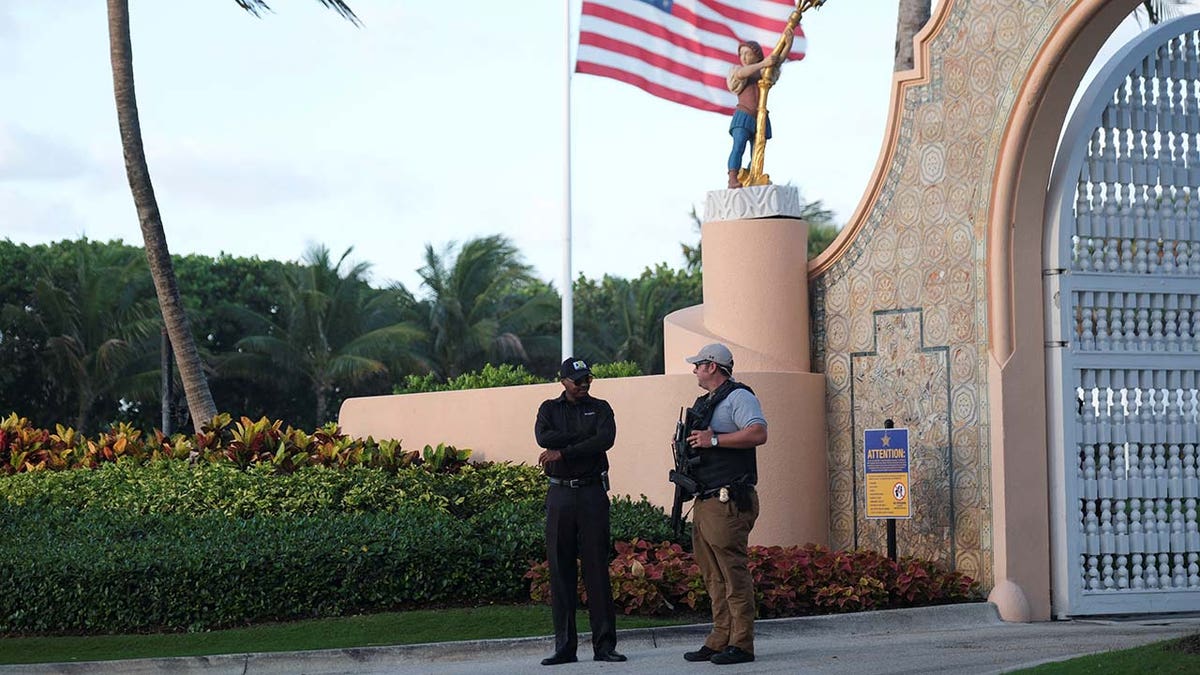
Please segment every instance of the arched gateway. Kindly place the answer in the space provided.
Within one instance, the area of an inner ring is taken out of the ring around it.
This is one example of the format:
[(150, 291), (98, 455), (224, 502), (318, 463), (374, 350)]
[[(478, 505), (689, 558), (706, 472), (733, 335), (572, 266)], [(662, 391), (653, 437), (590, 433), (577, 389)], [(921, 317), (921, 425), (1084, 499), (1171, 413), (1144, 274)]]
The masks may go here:
[(1047, 212), (1046, 267), (1047, 347), (1054, 609), (1058, 615), (1194, 610), (1200, 606), (1200, 533), (1197, 521), (1198, 461), (1197, 388), (1200, 372), (1200, 16), (1189, 16), (1144, 33), (1109, 61), (1083, 96), (1068, 125), (1052, 177)]
[[(855, 474), (860, 430), (892, 417), (925, 426), (915, 436), (914, 455), (926, 457), (924, 484), (913, 489), (915, 503), (931, 493), (942, 506), (904, 525), (900, 538), (913, 553), (944, 560), (985, 581), (1006, 620), (1036, 620), (1072, 614), (1197, 609), (1197, 599), (1180, 593), (1165, 605), (1155, 601), (1168, 593), (1128, 596), (1121, 609), (1081, 600), (1089, 578), (1105, 584), (1104, 554), (1097, 554), (1095, 577), (1089, 577), (1087, 518), (1081, 503), (1072, 505), (1079, 520), (1075, 553), (1051, 554), (1051, 533), (1064, 544), (1065, 483), (1051, 472), (1051, 461), (1066, 464), (1060, 433), (1047, 410), (1065, 413), (1062, 397), (1047, 391), (1047, 324), (1059, 321), (1058, 309), (1042, 300), (1050, 173), (1073, 95), (1106, 38), (1140, 3), (1135, 0), (1054, 0), (1014, 3), (1001, 0), (947, 0), (919, 36), (916, 69), (897, 75), (890, 119), (876, 174), (839, 240), (811, 264), (814, 369), (826, 374), (832, 545), (879, 545), (882, 528), (858, 516)], [(944, 346), (948, 357), (937, 368), (913, 367), (920, 355)], [(1104, 525), (1096, 504), (1093, 508), (1102, 542)], [(1186, 549), (1187, 509), (1185, 497), (1182, 522)], [(1125, 560), (1132, 585), (1133, 558)]]

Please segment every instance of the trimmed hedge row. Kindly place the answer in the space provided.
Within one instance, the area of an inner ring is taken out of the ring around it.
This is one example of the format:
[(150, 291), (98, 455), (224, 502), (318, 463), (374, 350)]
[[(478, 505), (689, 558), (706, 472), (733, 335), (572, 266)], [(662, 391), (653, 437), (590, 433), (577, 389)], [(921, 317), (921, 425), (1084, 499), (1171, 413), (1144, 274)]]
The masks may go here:
[[(535, 467), (501, 464), (467, 465), (456, 474), (433, 474), (418, 468), (391, 473), (379, 469), (306, 467), (282, 476), (260, 466), (243, 471), (228, 465), (167, 460), (148, 463), (120, 462), (89, 471), (37, 472), (0, 477), (0, 634), (97, 633), (161, 630), (193, 630), (279, 620), (452, 603), (520, 601), (530, 597), (524, 576), (532, 562), (544, 558), (544, 479)], [(662, 538), (671, 534), (663, 509), (625, 497), (612, 500), (613, 539)]]
[(272, 620), (341, 615), (357, 611), (390, 609), (404, 605), (472, 600), (493, 594), (502, 574), (486, 565), (451, 564), (447, 561), (482, 561), (494, 556), (485, 551), (486, 540), (472, 532), (469, 525), (434, 507), (410, 506), (391, 514), (337, 514), (240, 519), (220, 515), (138, 514), (99, 510), (71, 513), (56, 509), (0, 506), (0, 558), (10, 563), (0, 566), (0, 633), (82, 632), (101, 633), (158, 630), (194, 630)]
[(244, 518), (262, 515), (306, 514), (321, 510), (351, 513), (391, 512), (414, 503), (428, 504), (460, 517), (467, 518), (501, 502), (545, 499), (546, 479), (537, 467), (501, 463), (467, 464), (453, 474), (431, 473), (415, 466), (394, 473), (362, 466), (334, 469), (318, 466), (303, 467), (290, 474), (276, 474), (269, 465), (254, 465), (243, 471), (230, 464), (192, 464), (177, 460), (159, 460), (142, 465), (124, 461), (102, 465), (93, 471), (31, 472), (0, 478), (0, 503), (75, 509), (101, 508), (151, 514), (182, 513), (214, 513)]
[[(469, 372), (444, 381), (431, 373), (423, 376), (409, 375), (399, 384), (392, 389), (394, 394), (404, 394), (490, 388), (548, 383), (555, 380), (542, 378), (528, 371), (521, 365), (501, 364), (497, 366), (486, 364), (481, 370)], [(598, 379), (602, 379), (639, 376), (643, 375), (639, 365), (631, 360), (591, 365), (592, 374)]]

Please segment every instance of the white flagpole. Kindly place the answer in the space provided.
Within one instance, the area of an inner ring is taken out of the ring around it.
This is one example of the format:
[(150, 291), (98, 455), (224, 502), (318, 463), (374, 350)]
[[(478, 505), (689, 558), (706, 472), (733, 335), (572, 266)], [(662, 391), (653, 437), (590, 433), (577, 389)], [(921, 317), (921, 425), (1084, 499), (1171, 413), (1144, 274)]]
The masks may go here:
[(574, 323), (573, 317), (572, 237), (571, 124), (571, 38), (570, 22), (572, 2), (564, 0), (564, 62), (565, 84), (564, 125), (565, 130), (564, 147), (564, 187), (562, 285), (562, 334), (561, 343), (563, 360), (574, 355), (573, 338)]

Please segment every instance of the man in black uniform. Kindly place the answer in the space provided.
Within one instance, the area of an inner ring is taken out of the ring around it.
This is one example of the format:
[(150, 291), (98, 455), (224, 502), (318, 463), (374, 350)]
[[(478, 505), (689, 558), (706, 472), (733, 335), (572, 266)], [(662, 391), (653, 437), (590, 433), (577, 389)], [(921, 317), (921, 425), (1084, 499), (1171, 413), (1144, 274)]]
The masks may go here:
[(557, 398), (544, 401), (538, 411), (535, 429), (537, 444), (544, 449), (538, 459), (550, 482), (546, 502), (546, 541), (550, 572), (550, 589), (555, 638), (555, 653), (542, 661), (542, 666), (576, 662), (577, 636), (575, 614), (577, 603), (577, 558), (581, 560), (588, 603), (595, 661), (624, 662), (626, 657), (616, 652), (615, 612), (609, 575), (610, 525), (606, 452), (614, 445), (616, 431), (613, 411), (607, 402), (590, 396), (591, 370), (582, 359), (565, 359), (560, 368), (560, 381), (565, 391)]

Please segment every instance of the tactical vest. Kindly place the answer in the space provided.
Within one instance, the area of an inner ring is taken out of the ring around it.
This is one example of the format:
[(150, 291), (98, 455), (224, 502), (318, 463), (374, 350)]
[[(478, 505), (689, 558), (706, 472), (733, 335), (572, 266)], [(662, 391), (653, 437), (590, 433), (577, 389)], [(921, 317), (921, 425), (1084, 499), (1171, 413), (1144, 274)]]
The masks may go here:
[[(693, 470), (692, 476), (705, 490), (738, 482), (757, 484), (756, 448), (729, 448), (718, 446), (700, 449), (701, 462)], [(736, 389), (744, 389), (753, 394), (753, 390), (745, 384), (729, 379), (711, 394), (699, 397), (688, 411), (688, 423), (691, 430), (705, 429), (709, 427), (717, 405)]]

